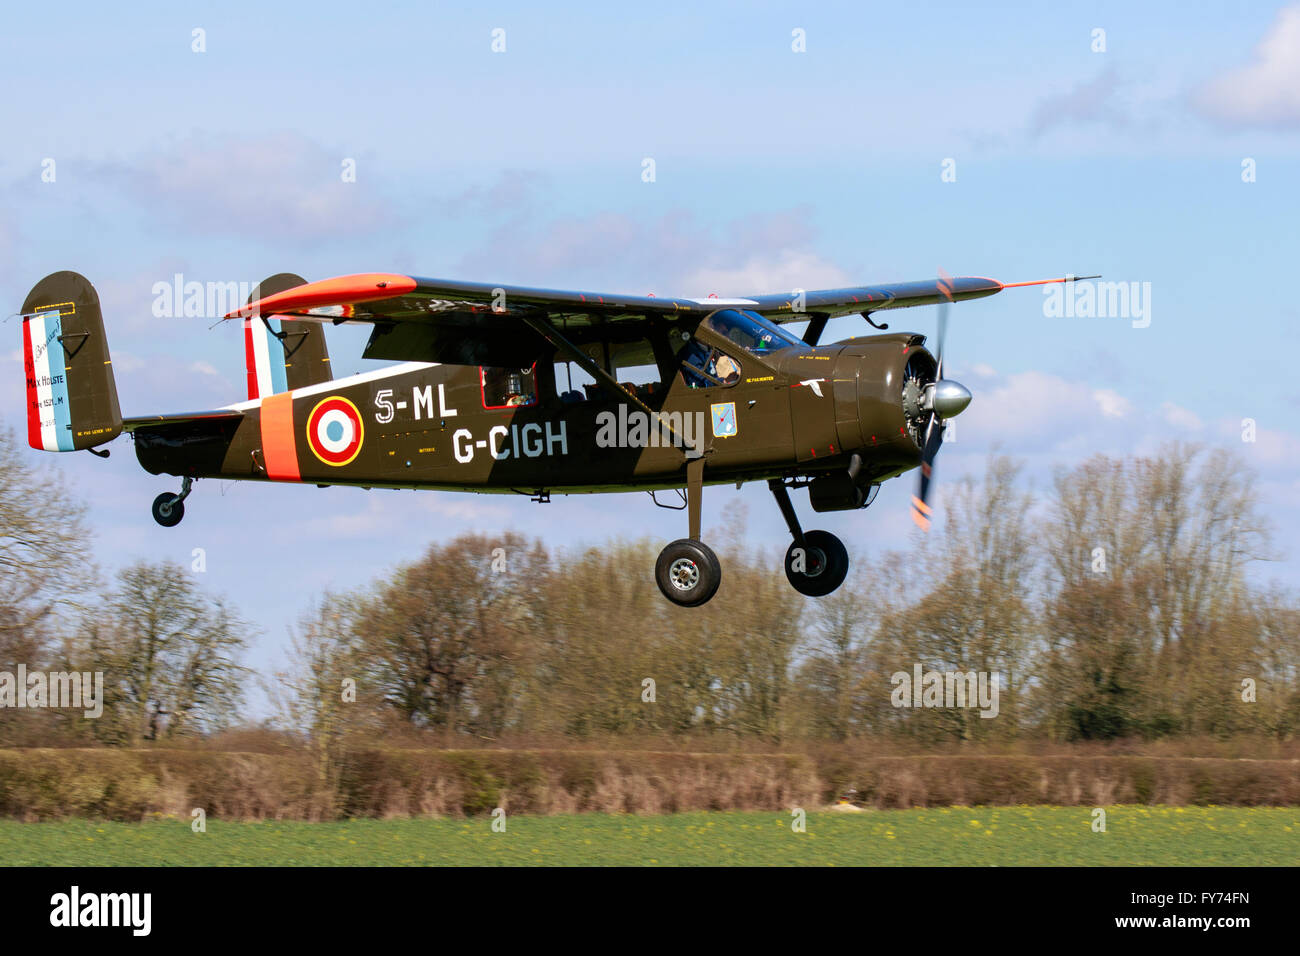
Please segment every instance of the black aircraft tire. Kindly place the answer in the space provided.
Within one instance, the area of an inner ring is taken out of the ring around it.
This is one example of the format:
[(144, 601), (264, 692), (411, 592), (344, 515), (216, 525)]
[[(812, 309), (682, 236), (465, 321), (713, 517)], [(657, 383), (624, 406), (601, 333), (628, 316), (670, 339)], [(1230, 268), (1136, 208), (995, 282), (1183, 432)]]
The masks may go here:
[(815, 530), (804, 533), (804, 571), (796, 571), (793, 566), (800, 544), (792, 543), (786, 554), (784, 565), (787, 578), (796, 591), (807, 596), (816, 597), (826, 596), (840, 587), (846, 578), (850, 563), (846, 547), (838, 537), (826, 531)]
[(152, 505), (152, 513), (156, 522), (163, 527), (173, 527), (179, 524), (184, 516), (184, 504), (177, 494), (163, 493), (156, 497)]
[(720, 583), (721, 569), (717, 556), (708, 546), (695, 539), (678, 539), (663, 549), (656, 562), (656, 581), (661, 591), (670, 602), (685, 607), (697, 607), (709, 601), (715, 594)]

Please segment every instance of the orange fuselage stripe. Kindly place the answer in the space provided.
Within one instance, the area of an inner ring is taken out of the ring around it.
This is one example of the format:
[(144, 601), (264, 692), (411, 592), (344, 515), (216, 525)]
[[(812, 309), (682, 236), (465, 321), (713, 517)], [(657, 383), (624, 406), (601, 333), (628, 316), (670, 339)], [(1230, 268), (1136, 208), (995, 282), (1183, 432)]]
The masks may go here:
[(262, 402), (260, 425), (264, 460), (268, 478), (273, 480), (292, 481), (301, 480), (298, 464), (293, 419), (293, 404), (291, 391), (266, 397)]

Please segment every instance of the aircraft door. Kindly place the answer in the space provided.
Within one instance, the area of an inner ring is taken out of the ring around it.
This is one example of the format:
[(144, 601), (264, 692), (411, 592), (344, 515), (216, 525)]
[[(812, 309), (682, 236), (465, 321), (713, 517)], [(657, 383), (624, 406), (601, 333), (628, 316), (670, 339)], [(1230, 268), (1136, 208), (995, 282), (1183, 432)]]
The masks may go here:
[(837, 382), (838, 353), (820, 349), (815, 352), (808, 352), (791, 356), (784, 364), (784, 369), (792, 378), (789, 389), (790, 409), (797, 461), (803, 462), (838, 453), (841, 449), (841, 439), (836, 424), (842, 413), (838, 411), (844, 395), (852, 392), (856, 404), (856, 378)]

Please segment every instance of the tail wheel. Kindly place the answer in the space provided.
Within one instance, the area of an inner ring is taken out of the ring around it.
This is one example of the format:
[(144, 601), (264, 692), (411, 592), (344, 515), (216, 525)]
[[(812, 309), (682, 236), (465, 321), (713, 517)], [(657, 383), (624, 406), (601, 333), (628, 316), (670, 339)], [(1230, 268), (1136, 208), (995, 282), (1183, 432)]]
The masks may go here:
[(708, 546), (697, 540), (688, 538), (676, 540), (663, 549), (656, 563), (656, 580), (661, 591), (668, 600), (682, 607), (695, 607), (704, 604), (714, 596), (720, 583), (721, 573), (720, 564), (716, 555)]
[(163, 493), (156, 497), (152, 505), (152, 513), (155, 520), (159, 525), (166, 527), (173, 527), (180, 523), (184, 515), (184, 504), (181, 496), (170, 493)]
[(850, 564), (847, 550), (839, 538), (827, 531), (813, 530), (804, 533), (802, 543), (795, 541), (787, 551), (784, 562), (786, 575), (790, 583), (798, 592), (807, 596), (818, 597), (828, 595), (840, 587), (846, 578)]

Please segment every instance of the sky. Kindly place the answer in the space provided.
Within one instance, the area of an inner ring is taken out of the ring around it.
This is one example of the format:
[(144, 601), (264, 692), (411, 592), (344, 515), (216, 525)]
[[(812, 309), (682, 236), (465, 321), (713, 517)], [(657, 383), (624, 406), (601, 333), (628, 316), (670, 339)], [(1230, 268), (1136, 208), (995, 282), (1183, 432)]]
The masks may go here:
[[(945, 369), (976, 395), (937, 462), (939, 510), (945, 483), (980, 473), (991, 450), (1015, 456), (1042, 493), (1054, 470), (1095, 454), (1151, 454), (1170, 439), (1231, 448), (1253, 469), (1282, 554), (1261, 576), (1300, 586), (1300, 433), (1294, 351), (1300, 307), (1284, 285), (1296, 272), (1300, 176), (1300, 4), (1238, 3), (965, 3), (346, 4), (317, 0), (302, 4), (166, 3), (11, 8), (1, 29), (0, 280), (9, 346), (0, 349), (0, 411), (23, 440), (20, 308), (27, 291), (46, 273), (72, 268), (98, 287), (124, 414), (215, 408), (245, 398), (243, 344), (238, 324), (154, 314), (156, 282), (249, 282), (286, 270), (311, 279), (369, 271), (598, 291), (727, 296), (927, 278), (939, 271), (1017, 281), (1095, 272), (1140, 291), (1141, 315), (1062, 314), (1034, 287), (954, 306)], [(281, 660), (291, 624), (317, 597), (368, 584), (458, 533), (514, 530), (562, 547), (620, 536), (684, 537), (685, 517), (655, 510), (645, 494), (559, 498), (544, 506), (514, 497), (199, 481), (180, 527), (163, 530), (148, 515), (152, 498), (180, 483), (143, 473), (125, 436), (109, 458), (21, 452), (58, 472), (87, 503), (103, 574), (136, 559), (205, 560), (204, 585), (229, 596), (255, 627), (247, 663), (263, 671)], [(873, 555), (908, 541), (911, 475), (887, 484), (869, 510), (817, 517), (859, 553)], [(708, 489), (705, 530), (744, 515), (747, 539), (771, 550), (776, 575), (787, 532), (765, 487)], [(364, 330), (329, 330), (337, 374), (377, 367), (359, 358)], [(886, 315), (893, 329), (934, 333), (933, 308)], [(823, 342), (872, 331), (854, 317), (834, 320)], [(1255, 441), (1243, 441), (1243, 418), (1255, 422)]]

